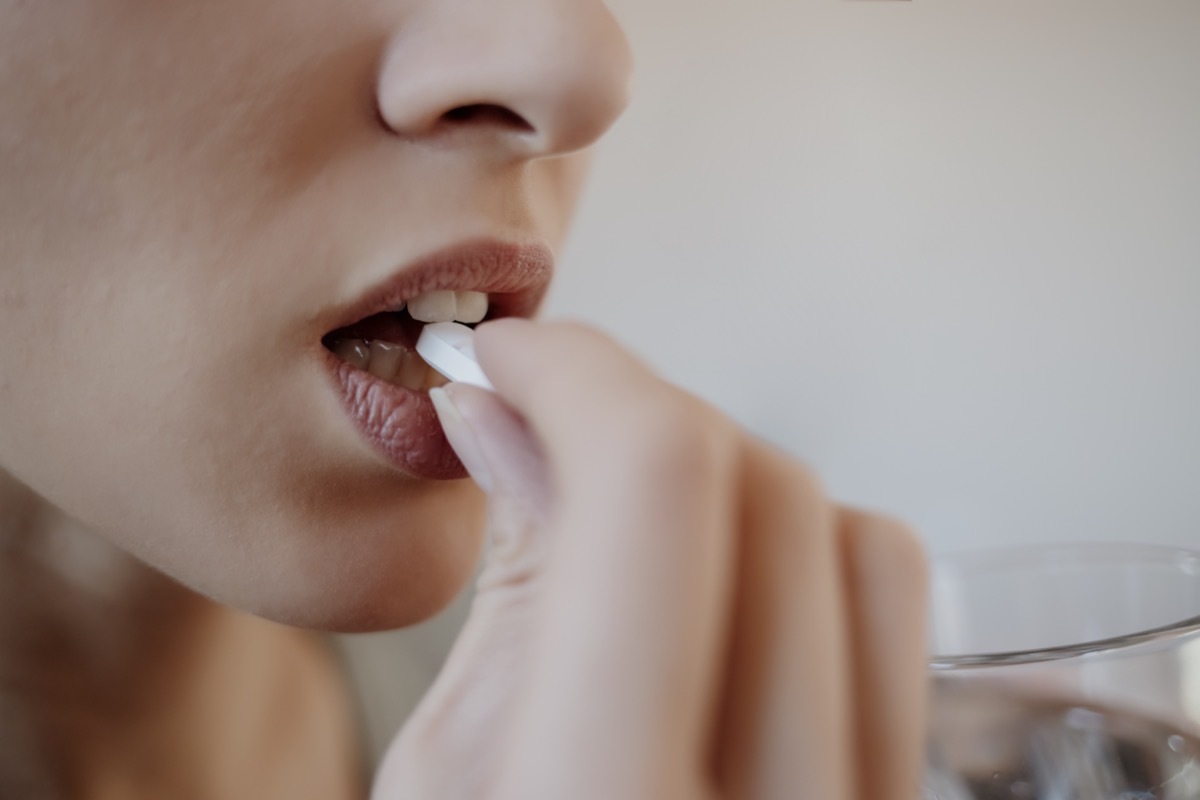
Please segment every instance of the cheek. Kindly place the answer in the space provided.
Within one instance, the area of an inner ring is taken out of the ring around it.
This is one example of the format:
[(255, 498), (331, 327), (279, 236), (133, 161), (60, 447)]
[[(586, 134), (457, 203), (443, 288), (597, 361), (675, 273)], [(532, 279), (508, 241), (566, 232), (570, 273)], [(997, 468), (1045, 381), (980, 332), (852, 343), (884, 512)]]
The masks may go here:
[(552, 240), (559, 243), (565, 240), (591, 166), (592, 156), (590, 150), (567, 156), (539, 161), (531, 165), (531, 183), (535, 187), (534, 206), (540, 228), (550, 233)]

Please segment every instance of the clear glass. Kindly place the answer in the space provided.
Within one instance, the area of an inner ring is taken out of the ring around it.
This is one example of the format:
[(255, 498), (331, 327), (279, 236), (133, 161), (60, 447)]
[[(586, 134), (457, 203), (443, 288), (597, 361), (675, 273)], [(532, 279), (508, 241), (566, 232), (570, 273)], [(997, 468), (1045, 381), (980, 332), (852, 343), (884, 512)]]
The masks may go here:
[(933, 561), (930, 614), (933, 688), (924, 800), (1192, 800), (1200, 797), (1200, 553), (1147, 545), (1078, 544), (1011, 548), (942, 557)]

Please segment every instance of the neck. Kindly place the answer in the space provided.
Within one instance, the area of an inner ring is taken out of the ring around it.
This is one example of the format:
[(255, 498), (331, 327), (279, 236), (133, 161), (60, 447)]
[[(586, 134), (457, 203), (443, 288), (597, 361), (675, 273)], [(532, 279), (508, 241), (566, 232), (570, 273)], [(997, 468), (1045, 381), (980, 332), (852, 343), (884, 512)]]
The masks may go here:
[(360, 793), (354, 726), (336, 665), (321, 642), (312, 635), (244, 615), (198, 596), (129, 556), (0, 472), (0, 743), (0, 796), (37, 800), (190, 796), (206, 800), (246, 795), (247, 787), (264, 800), (294, 797), (296, 764), (304, 765), (305, 782), (315, 795), (343, 800)]
[(78, 668), (120, 681), (130, 674), (130, 667), (144, 660), (152, 651), (173, 647), (180, 631), (211, 614), (216, 606), (148, 567), (102, 537), (92, 533), (64, 513), (0, 471), (0, 588), (6, 602), (0, 603), (0, 636), (15, 637), (15, 651), (43, 657), (58, 653), (73, 658)]
[(0, 796), (10, 796), (8, 783), (16, 782), (17, 796), (32, 797), (75, 794), (75, 782), (90, 769), (88, 761), (96, 740), (112, 739), (153, 693), (158, 676), (203, 626), (215, 607), (145, 566), (99, 536), (94, 535), (8, 475), (0, 474), (0, 740), (23, 743), (24, 753), (0, 753)]

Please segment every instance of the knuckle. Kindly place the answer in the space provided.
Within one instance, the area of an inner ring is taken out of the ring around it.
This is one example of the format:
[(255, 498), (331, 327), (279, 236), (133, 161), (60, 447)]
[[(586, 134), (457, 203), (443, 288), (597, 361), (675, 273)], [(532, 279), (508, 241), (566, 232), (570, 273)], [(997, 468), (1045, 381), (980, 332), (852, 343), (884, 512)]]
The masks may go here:
[(845, 544), (852, 552), (861, 572), (880, 572), (885, 570), (893, 582), (899, 580), (907, 585), (925, 587), (928, 581), (928, 566), (924, 546), (919, 536), (909, 525), (891, 516), (851, 509), (843, 509), (842, 535), (846, 539)]
[(819, 474), (810, 466), (803, 462), (788, 458), (785, 463), (784, 478), (787, 482), (791, 491), (797, 496), (808, 502), (815, 504), (819, 503), (823, 504), (827, 502), (827, 494), (824, 482)]
[(828, 497), (822, 477), (808, 464), (762, 440), (756, 439), (751, 441), (749, 479), (757, 484), (768, 488), (798, 505), (819, 509), (828, 505)]
[(681, 391), (667, 387), (635, 400), (629, 416), (631, 422), (626, 439), (636, 459), (645, 467), (676, 472), (702, 472), (719, 465), (727, 459), (730, 424), (714, 410), (697, 399)]

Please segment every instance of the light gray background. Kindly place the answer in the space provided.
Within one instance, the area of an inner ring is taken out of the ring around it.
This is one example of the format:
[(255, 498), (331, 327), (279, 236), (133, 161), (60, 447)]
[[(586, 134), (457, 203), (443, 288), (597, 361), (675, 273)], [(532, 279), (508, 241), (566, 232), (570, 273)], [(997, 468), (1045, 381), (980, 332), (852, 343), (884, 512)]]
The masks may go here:
[[(668, 375), (813, 465), (841, 500), (891, 510), (919, 528), (934, 552), (996, 543), (1050, 540), (1135, 540), (1200, 546), (1200, 8), (1199, 0), (918, 0), (907, 2), (824, 0), (616, 0), (640, 63), (634, 104), (598, 154), (593, 179), (549, 307), (550, 315), (587, 318), (617, 335)], [(462, 605), (437, 623), (415, 631), (355, 639), (350, 646), (372, 699), (370, 721), (377, 736), (389, 737), (440, 659)]]

